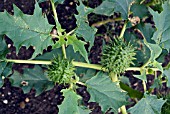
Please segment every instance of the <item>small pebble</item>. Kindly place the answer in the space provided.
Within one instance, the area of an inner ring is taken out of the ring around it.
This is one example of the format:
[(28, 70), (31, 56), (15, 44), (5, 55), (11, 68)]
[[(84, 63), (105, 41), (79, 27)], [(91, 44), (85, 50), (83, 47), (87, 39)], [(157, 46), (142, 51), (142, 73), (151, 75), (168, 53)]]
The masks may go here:
[(8, 100), (3, 100), (4, 105), (5, 104), (8, 104)]
[(30, 100), (31, 99), (27, 98), (26, 97), (25, 102), (29, 102)]
[(11, 92), (8, 92), (8, 95), (11, 95)]
[(11, 44), (8, 44), (8, 48), (12, 47), (11, 46)]
[(25, 102), (21, 101), (23, 102), (20, 102), (20, 106), (23, 110), (25, 107)]

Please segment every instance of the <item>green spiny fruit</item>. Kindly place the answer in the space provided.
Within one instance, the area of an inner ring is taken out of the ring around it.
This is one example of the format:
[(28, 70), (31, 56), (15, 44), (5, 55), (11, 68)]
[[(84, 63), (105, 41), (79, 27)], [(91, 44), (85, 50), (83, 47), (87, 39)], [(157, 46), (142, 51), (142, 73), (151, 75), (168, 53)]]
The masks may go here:
[(64, 83), (62, 84), (71, 83), (72, 80), (75, 75), (74, 71), (75, 69), (71, 62), (66, 59), (63, 58), (62, 60), (60, 57), (58, 57), (53, 60), (51, 65), (49, 65), (48, 70), (48, 76), (50, 80), (55, 82), (56, 83), (60, 83), (58, 84)]
[(110, 72), (112, 72), (118, 75), (121, 75), (119, 74), (125, 72), (125, 70), (131, 65), (129, 64), (133, 64), (133, 62), (132, 62), (135, 58), (134, 59), (135, 53), (135, 49), (131, 46), (133, 45), (127, 44), (122, 40), (115, 39), (115, 40), (110, 43), (104, 47), (103, 53), (101, 59), (101, 63), (103, 67), (104, 68)]

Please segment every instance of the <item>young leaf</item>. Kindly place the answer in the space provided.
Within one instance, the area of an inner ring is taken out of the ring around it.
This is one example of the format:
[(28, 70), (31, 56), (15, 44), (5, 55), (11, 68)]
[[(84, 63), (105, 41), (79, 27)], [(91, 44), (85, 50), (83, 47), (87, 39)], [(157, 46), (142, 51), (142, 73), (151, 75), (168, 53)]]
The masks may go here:
[(150, 95), (145, 95), (145, 98), (143, 98), (133, 107), (128, 110), (131, 114), (161, 114), (161, 108), (166, 101), (167, 100), (163, 100), (161, 97), (161, 99), (157, 99), (157, 96), (153, 95), (152, 96)]
[(0, 14), (0, 34), (5, 34), (14, 42), (14, 46), (16, 46), (17, 53), (22, 44), (23, 45), (24, 45), (28, 48), (29, 46), (33, 46), (35, 47), (35, 51), (33, 54), (32, 58), (33, 58), (37, 55), (43, 52), (43, 49), (47, 48), (48, 46), (53, 44), (52, 38), (50, 37), (50, 33), (53, 26), (49, 24), (48, 23), (47, 18), (44, 18), (42, 14), (41, 8), (39, 7), (38, 3), (36, 3), (34, 13), (33, 15), (29, 15), (23, 14), (23, 13), (19, 8), (14, 5), (14, 14), (13, 16), (8, 13), (6, 12), (8, 11), (2, 12)]
[(157, 29), (157, 30), (154, 34), (152, 38), (153, 40), (163, 48), (167, 49), (168, 52), (170, 49), (170, 44), (169, 46), (170, 41), (169, 34), (170, 30), (169, 27), (170, 29), (170, 24), (168, 23), (170, 19), (170, 11), (169, 13), (170, 9), (170, 5), (169, 2), (165, 2), (163, 5), (163, 10), (159, 15), (159, 13), (154, 11), (151, 9), (149, 9), (150, 13), (153, 15), (153, 19), (155, 23), (155, 25)]
[(77, 26), (76, 33), (79, 37), (83, 37), (85, 40), (86, 41), (90, 43), (89, 50), (90, 50), (94, 43), (95, 33), (96, 35), (97, 29), (94, 28), (89, 26), (87, 17), (89, 13), (90, 14), (93, 10), (94, 9), (88, 8), (85, 6), (84, 5), (81, 0), (79, 0), (80, 4), (81, 5), (77, 6), (77, 10), (79, 14), (77, 15), (75, 15), (75, 16), (77, 20), (76, 22)]
[(64, 99), (64, 100), (60, 106), (59, 104), (59, 114), (81, 114), (79, 111), (78, 103), (78, 99), (80, 99), (80, 95), (79, 97), (73, 90), (69, 89), (65, 89), (63, 90), (62, 91), (65, 98)]
[(87, 90), (90, 94), (91, 96), (90, 101), (93, 102), (98, 102), (102, 109), (102, 111), (106, 112), (107, 110), (111, 108), (111, 111), (118, 113), (118, 108), (119, 108), (123, 105), (127, 104), (126, 99), (126, 92), (123, 92), (119, 86), (118, 87), (117, 82), (112, 82), (109, 77), (107, 75), (100, 72), (97, 75), (86, 82), (87, 86)]
[(67, 35), (67, 40), (66, 44), (68, 45), (72, 45), (74, 50), (74, 52), (79, 51), (82, 56), (84, 57), (87, 62), (89, 62), (88, 57), (87, 51), (86, 50), (84, 46), (86, 43), (82, 41), (77, 39), (76, 36), (77, 35), (69, 35), (68, 37)]
[(54, 83), (48, 80), (47, 76), (44, 73), (41, 67), (37, 65), (38, 66), (36, 66), (32, 69), (26, 69), (25, 68), (24, 73), (23, 75), (15, 71), (13, 75), (9, 78), (12, 80), (12, 85), (14, 86), (21, 87), (23, 89), (24, 93), (28, 93), (32, 88), (35, 88), (36, 92), (36, 95), (38, 95), (42, 93), (43, 91), (51, 89), (54, 85)]

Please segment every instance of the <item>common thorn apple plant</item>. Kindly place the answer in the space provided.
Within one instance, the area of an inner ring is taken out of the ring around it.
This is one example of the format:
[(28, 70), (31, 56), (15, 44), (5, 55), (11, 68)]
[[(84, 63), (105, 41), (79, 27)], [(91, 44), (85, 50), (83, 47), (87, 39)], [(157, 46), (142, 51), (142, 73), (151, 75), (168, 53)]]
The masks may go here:
[[(77, 94), (76, 89), (81, 85), (86, 87), (88, 92), (90, 95), (90, 102), (95, 102), (99, 104), (103, 113), (110, 112), (126, 114), (128, 113), (135, 114), (161, 114), (161, 109), (166, 101), (166, 98), (159, 98), (155, 95), (153, 93), (154, 88), (159, 88), (162, 83), (166, 83), (166, 87), (170, 87), (170, 71), (169, 64), (166, 66), (162, 66), (163, 59), (168, 53), (170, 49), (170, 28), (170, 11), (170, 2), (165, 0), (158, 0), (158, 3), (153, 0), (149, 2), (142, 0), (103, 0), (99, 6), (95, 8), (90, 8), (84, 4), (86, 1), (77, 0), (77, 14), (75, 14), (77, 27), (71, 31), (67, 32), (61, 25), (57, 14), (56, 7), (64, 2), (64, 0), (50, 0), (51, 8), (55, 22), (55, 25), (49, 24), (46, 16), (42, 14), (42, 10), (39, 6), (39, 3), (48, 0), (38, 0), (35, 5), (34, 13), (31, 15), (24, 14), (17, 6), (13, 5), (14, 11), (13, 16), (6, 11), (0, 13), (0, 76), (0, 86), (4, 85), (4, 79), (9, 78), (13, 86), (21, 87), (25, 93), (29, 92), (33, 87), (36, 91), (36, 95), (40, 94), (44, 91), (51, 89), (56, 84), (61, 84), (68, 85), (68, 88), (62, 90), (64, 99), (61, 105), (59, 105), (59, 114), (89, 114), (91, 111), (80, 102), (82, 100), (81, 96)], [(122, 21), (121, 32), (116, 37), (109, 35), (110, 38), (107, 42), (103, 41), (103, 46), (100, 64), (91, 64), (89, 57), (90, 50), (94, 46), (95, 36), (97, 36), (97, 30), (99, 26), (108, 24), (109, 23), (118, 23)], [(6, 57), (8, 50), (4, 37), (8, 37), (13, 41), (17, 54), (22, 45), (28, 48), (34, 46), (34, 52), (30, 60), (21, 60), (7, 59)], [(136, 90), (127, 84), (129, 80), (125, 72), (129, 71), (136, 71), (139, 73), (132, 75), (137, 79), (142, 81), (143, 91)], [(12, 72), (12, 63), (21, 63), (36, 64), (33, 69), (25, 69), (23, 74), (21, 74), (16, 71)], [(89, 25), (88, 14), (94, 14), (111, 17), (105, 20)], [(150, 74), (154, 76), (154, 83), (149, 87), (146, 86), (148, 82), (147, 78)], [(48, 46), (52, 46), (52, 51), (44, 53), (43, 52)], [(137, 102), (127, 110), (127, 105), (130, 105), (133, 99)], [(87, 69), (94, 69), (95, 73), (87, 74)], [(115, 13), (119, 14), (121, 17), (113, 18)], [(153, 23), (147, 23), (147, 19), (153, 20)], [(83, 77), (79, 76), (80, 72), (85, 75)], [(57, 30), (56, 35), (51, 31)], [(86, 74), (90, 76), (86, 79)]]

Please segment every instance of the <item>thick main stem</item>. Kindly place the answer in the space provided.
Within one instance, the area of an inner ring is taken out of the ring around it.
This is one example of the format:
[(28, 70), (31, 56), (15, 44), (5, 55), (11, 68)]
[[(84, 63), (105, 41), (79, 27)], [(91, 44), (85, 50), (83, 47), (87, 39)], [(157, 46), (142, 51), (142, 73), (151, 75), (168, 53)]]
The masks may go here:
[[(16, 63), (31, 64), (44, 64), (48, 65), (52, 63), (51, 61), (39, 60), (17, 60), (11, 59), (7, 59), (5, 60), (1, 60), (3, 61)], [(96, 64), (91, 64), (80, 62), (72, 61), (72, 63), (74, 66), (88, 68), (99, 70), (106, 71), (108, 71), (100, 65)], [(130, 67), (125, 70), (127, 71), (139, 71), (142, 69), (139, 67)], [(149, 68), (152, 69), (154, 71), (161, 71), (157, 68)]]
[[(60, 23), (59, 24), (57, 13), (54, 2), (55, 1), (51, 0), (52, 9), (54, 16), (54, 17), (56, 24), (57, 32), (59, 36), (58, 35), (59, 39), (61, 35), (62, 37), (62, 29)], [(66, 53), (65, 45), (63, 43), (62, 48), (62, 50), (64, 58), (66, 59), (67, 58)]]
[[(113, 82), (117, 82), (118, 81), (118, 77), (117, 74), (116, 74), (112, 72), (109, 74), (109, 75), (112, 81)], [(123, 105), (120, 109), (122, 113), (123, 114), (127, 114), (126, 107)], [(119, 82), (118, 85), (119, 87)]]

